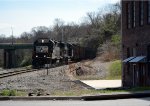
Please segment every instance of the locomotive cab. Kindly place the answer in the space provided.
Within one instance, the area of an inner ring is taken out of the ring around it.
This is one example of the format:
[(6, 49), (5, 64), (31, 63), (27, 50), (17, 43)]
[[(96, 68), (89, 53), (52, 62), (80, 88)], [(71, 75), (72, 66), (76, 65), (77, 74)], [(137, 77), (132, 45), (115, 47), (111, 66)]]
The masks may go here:
[(40, 66), (41, 67), (45, 65), (45, 64), (49, 64), (52, 56), (53, 48), (54, 44), (51, 40), (44, 38), (39, 38), (41, 39), (37, 39), (34, 43), (34, 48), (32, 58), (32, 63), (33, 67), (39, 67)]

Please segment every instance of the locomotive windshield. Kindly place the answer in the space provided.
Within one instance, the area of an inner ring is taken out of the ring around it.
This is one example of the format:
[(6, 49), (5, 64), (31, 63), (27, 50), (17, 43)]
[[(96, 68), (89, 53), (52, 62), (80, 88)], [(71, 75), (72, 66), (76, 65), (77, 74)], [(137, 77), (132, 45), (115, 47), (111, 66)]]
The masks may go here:
[(36, 46), (36, 53), (48, 53), (48, 46)]

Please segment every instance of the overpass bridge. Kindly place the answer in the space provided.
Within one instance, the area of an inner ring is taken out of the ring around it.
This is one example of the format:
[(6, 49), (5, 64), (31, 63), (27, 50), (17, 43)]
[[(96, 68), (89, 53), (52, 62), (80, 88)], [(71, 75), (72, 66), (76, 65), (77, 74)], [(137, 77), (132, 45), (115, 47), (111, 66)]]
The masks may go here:
[(15, 50), (20, 49), (33, 49), (33, 43), (12, 43), (14, 44), (10, 43), (0, 43), (0, 49), (3, 49), (4, 50), (4, 54), (3, 57), (4, 63), (3, 67), (6, 68), (13, 68), (17, 66), (15, 65), (16, 63), (15, 59), (16, 60)]

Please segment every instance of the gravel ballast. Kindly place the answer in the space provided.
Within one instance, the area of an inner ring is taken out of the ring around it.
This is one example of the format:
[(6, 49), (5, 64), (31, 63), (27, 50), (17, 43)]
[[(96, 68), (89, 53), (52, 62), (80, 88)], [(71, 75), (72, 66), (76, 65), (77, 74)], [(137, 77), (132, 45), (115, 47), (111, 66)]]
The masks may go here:
[(65, 72), (68, 70), (68, 66), (66, 65), (64, 66), (62, 66), (54, 68), (48, 69), (48, 76), (47, 73), (47, 69), (44, 69), (33, 72), (26, 73), (9, 77), (0, 79), (0, 90), (7, 89), (14, 90), (20, 90), (25, 91), (29, 93), (41, 93), (41, 95), (51, 94), (52, 92), (57, 91), (66, 91), (73, 90), (84, 89), (84, 87), (83, 86), (76, 83), (67, 76)]

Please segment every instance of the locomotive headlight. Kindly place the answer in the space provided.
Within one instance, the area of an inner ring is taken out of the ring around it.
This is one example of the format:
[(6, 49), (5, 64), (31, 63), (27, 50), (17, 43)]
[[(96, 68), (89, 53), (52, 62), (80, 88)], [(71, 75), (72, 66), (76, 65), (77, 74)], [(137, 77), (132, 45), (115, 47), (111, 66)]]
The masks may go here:
[(43, 56), (46, 57), (46, 55)]
[(36, 57), (38, 57), (37, 54)]

